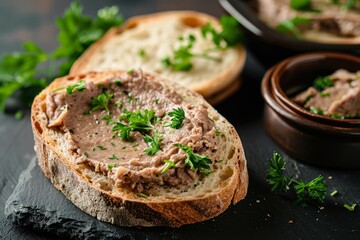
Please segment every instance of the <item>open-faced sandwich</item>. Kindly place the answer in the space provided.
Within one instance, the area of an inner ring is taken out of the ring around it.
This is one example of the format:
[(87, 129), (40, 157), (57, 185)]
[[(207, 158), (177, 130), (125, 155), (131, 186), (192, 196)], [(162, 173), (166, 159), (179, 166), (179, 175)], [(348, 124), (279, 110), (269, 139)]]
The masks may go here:
[(243, 68), (245, 62), (246, 54), (241, 42), (242, 36), (237, 21), (231, 17), (223, 17), (220, 22), (215, 18), (207, 14), (191, 11), (170, 11), (134, 17), (129, 19), (125, 24), (120, 27), (111, 29), (105, 36), (89, 48), (75, 63), (71, 69), (71, 74), (84, 73), (90, 71), (98, 71), (136, 68), (140, 67), (145, 71), (158, 73), (167, 78), (201, 94), (212, 104), (218, 103), (236, 91), (240, 85), (239, 75)]
[(55, 80), (35, 98), (32, 108), (31, 118), (39, 164), (46, 175), (59, 190), (79, 208), (100, 220), (123, 226), (169, 226), (174, 227), (206, 220), (218, 215), (227, 209), (231, 203), (235, 204), (246, 196), (248, 179), (245, 156), (239, 137), (234, 127), (198, 94), (160, 76), (136, 70), (137, 71), (113, 71), (97, 72), (63, 77)]

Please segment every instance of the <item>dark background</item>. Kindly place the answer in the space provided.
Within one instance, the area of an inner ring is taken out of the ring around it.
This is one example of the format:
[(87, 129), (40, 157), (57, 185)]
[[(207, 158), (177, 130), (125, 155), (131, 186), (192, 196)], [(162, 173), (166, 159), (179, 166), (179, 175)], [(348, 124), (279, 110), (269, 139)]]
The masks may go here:
[[(284, 196), (271, 193), (265, 179), (268, 160), (275, 150), (286, 156), (267, 136), (263, 128), (262, 120), (263, 102), (260, 93), (260, 82), (265, 71), (249, 53), (242, 79), (242, 87), (236, 94), (226, 100), (215, 108), (235, 126), (242, 140), (247, 158), (250, 177), (250, 183), (247, 198), (215, 219), (204, 223), (187, 226), (177, 229), (163, 229), (145, 230), (150, 235), (161, 232), (166, 233), (164, 239), (324, 239), (360, 239), (360, 211), (350, 212), (341, 206), (345, 203), (360, 203), (360, 170), (342, 171), (331, 169), (323, 169), (303, 164), (289, 158), (287, 162), (287, 173), (299, 178), (309, 180), (321, 174), (325, 177), (329, 186), (329, 193), (336, 188), (340, 194), (336, 197), (328, 197), (323, 205), (319, 206), (301, 207), (293, 205), (293, 197), (289, 195)], [(71, 1), (41, 0), (0, 0), (0, 55), (11, 51), (20, 50), (23, 41), (33, 41), (48, 52), (57, 47), (55, 18), (61, 15)], [(35, 154), (33, 150), (33, 137), (31, 131), (29, 115), (27, 111), (23, 120), (17, 120), (11, 115), (0, 113), (0, 239), (54, 239), (53, 236), (15, 225), (4, 217), (3, 210), (7, 199), (15, 187), (20, 174), (28, 165)], [(84, 7), (84, 14), (94, 16), (99, 8), (116, 4), (125, 18), (136, 15), (166, 10), (196, 10), (206, 12), (219, 17), (224, 12), (216, 0), (134, 0), (130, 1), (90, 0), (79, 1)], [(34, 194), (36, 194), (36, 186), (33, 187)]]

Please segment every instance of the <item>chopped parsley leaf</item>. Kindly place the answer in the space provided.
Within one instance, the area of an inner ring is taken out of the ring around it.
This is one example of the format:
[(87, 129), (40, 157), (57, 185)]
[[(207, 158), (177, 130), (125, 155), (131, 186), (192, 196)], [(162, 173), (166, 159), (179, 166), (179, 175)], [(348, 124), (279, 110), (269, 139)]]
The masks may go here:
[(343, 205), (344, 207), (345, 208), (350, 211), (355, 211), (355, 208), (357, 204), (354, 203), (350, 205), (349, 204), (345, 204)]
[(107, 148), (103, 146), (99, 145), (100, 146), (96, 146), (101, 150), (107, 150)]
[(166, 165), (163, 170), (162, 170), (160, 174), (164, 174), (165, 173), (171, 168), (176, 168), (176, 166), (174, 162), (175, 161), (169, 160), (163, 160), (164, 163), (166, 163)]
[[(123, 114), (119, 117), (120, 122), (116, 122), (116, 124), (112, 129), (112, 131), (120, 131), (120, 137), (124, 140), (129, 141), (130, 139), (130, 133), (133, 131), (138, 131), (143, 134), (146, 134), (146, 132), (154, 129), (154, 127), (152, 123), (155, 119), (155, 111), (153, 110), (149, 110), (145, 109), (142, 113), (140, 110), (134, 111), (136, 112), (131, 112), (125, 109)], [(127, 122), (127, 125), (123, 122)]]
[(109, 164), (108, 166), (108, 170), (111, 170), (118, 165), (115, 164)]
[(317, 114), (320, 115), (324, 115), (324, 113), (322, 109), (314, 107), (315, 106), (310, 106), (310, 109), (309, 109), (311, 113)]
[(158, 132), (155, 132), (154, 135), (154, 137), (150, 137), (152, 136), (146, 134), (144, 138), (144, 141), (147, 142), (150, 148), (144, 150), (147, 154), (151, 156), (155, 155), (157, 151), (161, 150), (160, 146), (160, 142), (164, 139), (163, 138), (159, 136)]
[(89, 157), (89, 154), (86, 152), (84, 152), (84, 156)]
[(91, 107), (91, 111), (102, 110), (100, 109), (105, 109), (108, 113), (109, 114), (111, 113), (109, 109), (109, 105), (110, 101), (113, 97), (115, 95), (111, 94), (103, 93), (96, 97), (92, 98), (90, 103), (92, 108)]
[(107, 158), (110, 160), (118, 160), (118, 158), (113, 154), (111, 158)]
[(171, 120), (172, 122), (168, 125), (173, 128), (178, 129), (180, 128), (182, 123), (185, 118), (185, 113), (183, 109), (182, 108), (178, 108), (176, 109), (172, 109), (174, 110), (170, 112), (166, 115), (168, 115), (172, 117)]
[(279, 24), (276, 29), (280, 32), (282, 32), (290, 35), (293, 36), (298, 39), (301, 39), (302, 37), (301, 33), (298, 27), (298, 26), (303, 25), (309, 24), (310, 23), (310, 19), (303, 17), (297, 16), (287, 20), (286, 20), (280, 23)]
[(63, 89), (66, 89), (67, 93), (68, 94), (70, 95), (75, 91), (81, 92), (85, 90), (86, 88), (86, 84), (84, 80), (82, 80), (78, 82), (72, 85), (71, 85), (64, 87), (63, 87), (53, 90), (53, 92), (56, 92)]
[(323, 77), (319, 76), (321, 77), (317, 77), (314, 82), (314, 88), (315, 88), (320, 92), (326, 89), (327, 88), (332, 87), (334, 84), (332, 79), (328, 76)]
[(292, 185), (297, 197), (296, 204), (305, 205), (310, 201), (314, 201), (319, 203), (323, 203), (326, 196), (327, 186), (325, 182), (324, 177), (320, 175), (309, 182), (301, 180), (299, 181), (284, 175), (285, 165), (285, 161), (279, 153), (273, 152), (273, 158), (269, 161), (267, 180), (268, 183), (271, 187), (271, 191), (276, 192), (287, 192)]
[(139, 193), (138, 195), (143, 198), (148, 198), (149, 196), (143, 193)]
[(191, 170), (196, 170), (197, 168), (200, 172), (205, 174), (206, 176), (210, 174), (211, 172), (211, 170), (209, 164), (211, 164), (212, 161), (211, 160), (207, 155), (200, 155), (193, 152), (189, 146), (182, 145), (182, 144), (177, 143), (173, 145), (177, 147), (178, 147), (184, 151), (187, 155), (184, 165), (190, 167)]

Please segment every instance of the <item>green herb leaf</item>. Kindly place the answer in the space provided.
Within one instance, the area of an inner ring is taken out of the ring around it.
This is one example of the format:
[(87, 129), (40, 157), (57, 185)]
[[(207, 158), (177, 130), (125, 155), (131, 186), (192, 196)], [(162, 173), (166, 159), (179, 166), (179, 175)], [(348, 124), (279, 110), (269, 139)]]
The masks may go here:
[(281, 155), (275, 152), (274, 151), (273, 156), (273, 157), (270, 161), (268, 169), (267, 181), (268, 183), (271, 187), (271, 191), (275, 192), (279, 192), (283, 191), (284, 192), (288, 191), (290, 187), (291, 181), (288, 177), (284, 176), (283, 173), (285, 169), (285, 162)]
[(291, 0), (290, 3), (291, 8), (295, 9), (296, 10), (307, 10), (311, 8), (311, 0)]
[[(143, 113), (139, 110), (135, 111), (136, 112), (131, 112), (125, 109), (123, 114), (119, 117), (120, 122), (116, 122), (116, 124), (113, 128), (112, 131), (120, 131), (120, 136), (123, 140), (130, 141), (130, 132), (134, 131), (138, 131), (143, 134), (146, 134), (146, 132), (154, 129), (152, 122), (156, 119), (154, 110), (149, 110), (145, 109)], [(127, 122), (128, 124), (127, 126), (126, 124), (122, 122)]]
[(276, 29), (280, 32), (293, 36), (298, 39), (301, 39), (302, 37), (300, 30), (297, 28), (302, 25), (306, 25), (310, 23), (311, 22), (310, 19), (303, 17), (297, 16), (295, 17), (284, 21), (279, 24)]
[(56, 24), (59, 29), (58, 39), (60, 46), (56, 49), (52, 55), (56, 58), (60, 59), (61, 58), (65, 60), (60, 66), (60, 70), (59, 75), (64, 75), (68, 73), (71, 66), (80, 55), (93, 43), (103, 36), (107, 30), (111, 27), (120, 25), (123, 21), (122, 17), (118, 16), (118, 9), (116, 6), (103, 8), (98, 11), (96, 20), (83, 15), (83, 7), (77, 2), (73, 2), (61, 18), (56, 18)]
[(284, 176), (285, 165), (285, 161), (279, 153), (274, 152), (272, 158), (269, 163), (267, 181), (271, 187), (271, 190), (275, 192), (287, 192), (292, 185), (297, 196), (297, 204), (305, 205), (307, 203), (313, 201), (320, 203), (324, 202), (326, 196), (327, 186), (324, 180), (324, 177), (321, 175), (314, 179), (309, 182), (301, 180), (302, 181), (298, 181), (290, 177)]
[(166, 114), (172, 117), (171, 120), (172, 122), (168, 125), (173, 128), (178, 129), (180, 128), (182, 123), (185, 118), (185, 113), (183, 109), (181, 108), (176, 108), (178, 109), (173, 109), (173, 111), (167, 113), (169, 114)]
[(332, 197), (338, 194), (338, 191), (337, 190), (333, 190), (330, 194), (331, 197), (332, 195)]
[(100, 146), (96, 146), (101, 150), (107, 150), (107, 148), (103, 146), (99, 145)]
[(351, 211), (355, 211), (355, 207), (358, 205), (354, 203), (355, 204), (348, 205), (350, 204), (346, 204), (342, 205), (348, 210)]
[(296, 184), (294, 187), (298, 198), (297, 203), (298, 204), (306, 204), (306, 203), (309, 199), (314, 200), (319, 203), (323, 203), (326, 196), (327, 187), (324, 180), (324, 177), (320, 175), (316, 178), (310, 181), (311, 182), (302, 181), (296, 182)]
[(118, 159), (113, 153), (112, 157), (109, 158), (109, 160), (118, 160)]
[(162, 161), (166, 163), (166, 164), (165, 168), (161, 171), (161, 174), (163, 174), (167, 172), (170, 168), (176, 168), (176, 166), (174, 162), (175, 161), (169, 160), (164, 160)]
[(113, 168), (117, 166), (117, 164), (108, 164), (108, 170), (112, 170)]
[(10, 97), (16, 92), (19, 94), (17, 96), (22, 106), (29, 107), (31, 104), (33, 99), (41, 89), (45, 87), (48, 83), (45, 78), (35, 77), (40, 65), (50, 57), (38, 47), (38, 46), (31, 42), (27, 42), (23, 44), (24, 53), (16, 52), (9, 54), (5, 54), (0, 61), (0, 111), (4, 111), (7, 100)]
[(53, 92), (55, 92), (59, 91), (63, 89), (66, 89), (67, 93), (67, 94), (71, 95), (75, 90), (79, 92), (81, 92), (85, 90), (86, 88), (86, 84), (84, 80), (82, 80), (78, 82), (72, 85), (71, 85), (64, 87), (63, 87), (53, 90)]
[(310, 106), (310, 110), (309, 108), (310, 112), (311, 112), (315, 114), (322, 115), (324, 115), (324, 113), (322, 109), (317, 108), (313, 106)]
[(320, 92), (330, 87), (334, 86), (333, 80), (328, 76), (323, 77), (319, 76), (321, 77), (316, 78), (313, 85), (314, 85), (314, 89), (315, 88)]
[(146, 56), (146, 52), (145, 49), (139, 49), (138, 54), (141, 58), (144, 58)]
[(143, 198), (148, 198), (149, 196), (144, 193), (139, 193), (138, 195)]
[(113, 97), (113, 94), (102, 93), (96, 97), (92, 98), (90, 103), (91, 107), (91, 111), (94, 111), (104, 109), (106, 110), (109, 115), (110, 113), (109, 106), (110, 101)]
[[(56, 23), (59, 28), (59, 33), (58, 38), (60, 45), (53, 53), (48, 54), (41, 50), (34, 42), (26, 42), (23, 46), (24, 51), (4, 55), (0, 62), (0, 110), (4, 112), (7, 99), (17, 93), (16, 98), (23, 107), (30, 107), (35, 96), (53, 79), (67, 74), (71, 66), (78, 57), (94, 42), (104, 35), (104, 34), (110, 27), (119, 25), (123, 22), (123, 18), (118, 17), (118, 7), (108, 7), (99, 10), (97, 18), (95, 21), (88, 17), (82, 15), (82, 6), (77, 2), (73, 2), (65, 12), (63, 16), (57, 19)], [(58, 72), (56, 72), (54, 67), (57, 63), (61, 64)]]
[(220, 22), (221, 27), (222, 31), (217, 31), (213, 26), (212, 24), (208, 22), (208, 23), (204, 25), (201, 29), (201, 33), (205, 39), (208, 35), (211, 36), (213, 42), (217, 48), (223, 48), (235, 46), (242, 42), (243, 40), (243, 34), (241, 30), (240, 29), (240, 25), (239, 23), (234, 17), (225, 15), (221, 17)]
[(213, 163), (212, 162), (210, 158), (206, 155), (204, 156), (194, 153), (189, 146), (185, 146), (181, 144), (177, 143), (173, 145), (177, 147), (178, 147), (184, 151), (187, 155), (184, 165), (190, 167), (191, 170), (196, 170), (197, 168), (200, 172), (206, 174), (204, 175), (208, 175), (212, 172), (211, 171), (209, 164)]
[(148, 143), (150, 148), (144, 150), (147, 154), (151, 156), (155, 155), (157, 151), (161, 150), (160, 146), (160, 142), (164, 139), (158, 136), (160, 135), (156, 132), (154, 134), (154, 137), (150, 137), (152, 136), (146, 134), (144, 138), (145, 142), (147, 142)]

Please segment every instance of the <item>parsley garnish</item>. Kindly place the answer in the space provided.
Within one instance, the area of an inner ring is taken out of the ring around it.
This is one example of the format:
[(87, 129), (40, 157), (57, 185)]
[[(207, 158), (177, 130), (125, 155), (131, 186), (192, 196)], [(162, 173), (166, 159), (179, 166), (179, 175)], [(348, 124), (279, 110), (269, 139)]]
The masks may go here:
[(99, 145), (100, 146), (96, 146), (101, 150), (107, 150), (107, 148), (103, 146)]
[(78, 82), (72, 85), (71, 85), (64, 87), (63, 87), (53, 90), (53, 92), (55, 92), (66, 88), (67, 94), (71, 95), (75, 90), (79, 92), (81, 92), (85, 90), (86, 89), (86, 85), (84, 80), (82, 80)]
[[(34, 42), (26, 42), (23, 46), (23, 52), (16, 52), (4, 55), (0, 62), (0, 111), (4, 111), (6, 102), (9, 97), (14, 96), (19, 99), (22, 106), (30, 107), (33, 99), (51, 80), (59, 76), (66, 75), (74, 61), (94, 42), (104, 35), (107, 30), (111, 27), (119, 25), (123, 22), (123, 18), (118, 17), (118, 7), (107, 7), (99, 10), (95, 20), (87, 16), (83, 16), (83, 7), (77, 2), (73, 2), (65, 12), (63, 16), (55, 20), (59, 30), (58, 38), (59, 46), (54, 52), (48, 54), (41, 49)], [(58, 72), (53, 68), (58, 64), (60, 65)], [(45, 76), (40, 78), (36, 76)], [(16, 91), (18, 94), (14, 95)]]
[[(111, 129), (114, 131), (120, 131), (120, 137), (124, 140), (129, 141), (130, 139), (130, 132), (134, 131), (138, 131), (143, 134), (146, 134), (146, 132), (152, 130), (154, 127), (152, 123), (155, 119), (155, 111), (153, 110), (149, 110), (145, 109), (143, 113), (139, 110), (135, 111), (136, 112), (131, 112), (125, 109), (124, 112), (119, 118), (120, 121), (115, 123), (117, 124)], [(124, 121), (128, 123), (127, 125), (121, 121)]]
[(189, 166), (191, 170), (194, 170), (199, 169), (200, 172), (206, 174), (204, 175), (208, 175), (212, 172), (211, 171), (209, 164), (212, 162), (210, 158), (206, 155), (204, 156), (194, 153), (189, 146), (185, 146), (181, 144), (177, 143), (173, 145), (180, 148), (187, 154), (187, 157), (184, 164), (185, 166)]
[(268, 169), (267, 182), (271, 187), (271, 191), (276, 192), (287, 192), (292, 185), (297, 197), (297, 204), (305, 205), (308, 201), (314, 201), (319, 203), (323, 203), (326, 196), (327, 186), (324, 180), (323, 176), (320, 175), (309, 182), (301, 180), (299, 181), (289, 177), (284, 176), (285, 165), (286, 163), (279, 153), (274, 152), (273, 157), (270, 161)]
[(150, 148), (144, 150), (148, 155), (153, 156), (157, 151), (161, 150), (160, 145), (159, 145), (163, 138), (162, 139), (156, 131), (154, 134), (154, 137), (150, 137), (152, 136), (146, 134), (144, 138), (145, 142), (147, 142), (148, 143)]
[(345, 206), (343, 207), (350, 211), (355, 211), (355, 208), (357, 204), (353, 203), (355, 204), (348, 205), (350, 204), (346, 204), (342, 205)]
[(208, 35), (210, 35), (212, 39), (213, 42), (217, 48), (223, 48), (235, 46), (243, 41), (243, 34), (240, 29), (240, 25), (238, 21), (234, 18), (231, 16), (222, 16), (220, 20), (220, 24), (222, 28), (221, 32), (216, 30), (209, 21), (207, 24), (206, 24), (201, 28), (201, 32), (204, 38)]
[(108, 166), (108, 170), (112, 170), (113, 168), (117, 166), (117, 164), (109, 164)]
[(113, 94), (102, 93), (96, 97), (92, 98), (90, 103), (92, 108), (91, 107), (91, 111), (97, 111), (95, 110), (105, 109), (110, 115), (110, 111), (108, 106), (111, 98), (113, 98)]
[(112, 157), (109, 158), (109, 160), (118, 160), (118, 159), (113, 153)]
[(169, 114), (166, 114), (172, 117), (171, 120), (172, 122), (168, 125), (173, 128), (178, 129), (180, 128), (182, 123), (185, 118), (185, 113), (183, 109), (181, 108), (176, 108), (178, 109), (173, 109), (173, 111), (167, 113)]
[(328, 76), (324, 76), (326, 77), (317, 77), (314, 81), (314, 88), (315, 88), (320, 92), (330, 87), (334, 86), (333, 80)]
[(149, 196), (143, 193), (139, 193), (138, 195), (143, 198), (148, 198)]
[(286, 20), (282, 22), (278, 25), (276, 29), (281, 32), (291, 35), (298, 39), (301, 39), (302, 36), (300, 31), (297, 26), (309, 24), (310, 23), (310, 19), (303, 17), (297, 16), (287, 20)]
[(176, 166), (174, 162), (175, 161), (169, 160), (163, 160), (164, 164), (165, 162), (166, 164), (165, 168), (161, 171), (161, 174), (163, 174), (167, 172), (170, 168), (176, 168)]
[(145, 49), (139, 49), (138, 54), (141, 58), (144, 58), (146, 56), (146, 52)]
[(293, 9), (298, 10), (307, 10), (311, 8), (311, 0), (291, 0), (290, 3), (290, 5)]
[(337, 190), (333, 190), (330, 194), (331, 197), (332, 195), (332, 197), (338, 194), (338, 191)]
[(84, 152), (84, 156), (89, 157), (89, 154), (86, 152)]
[(24, 114), (24, 112), (20, 110), (19, 110), (17, 111), (16, 111), (15, 115), (15, 119), (19, 120), (23, 118)]
[(310, 106), (310, 109), (309, 109), (311, 113), (317, 114), (320, 115), (324, 115), (324, 113), (322, 109), (314, 107), (315, 106)]

